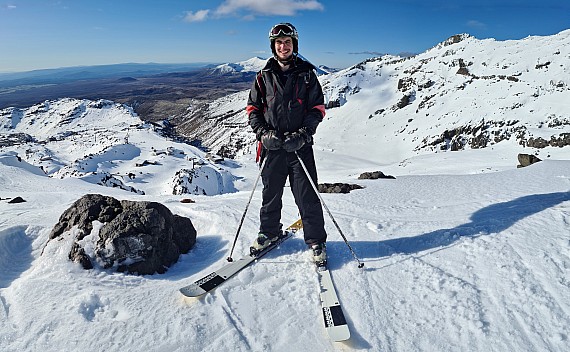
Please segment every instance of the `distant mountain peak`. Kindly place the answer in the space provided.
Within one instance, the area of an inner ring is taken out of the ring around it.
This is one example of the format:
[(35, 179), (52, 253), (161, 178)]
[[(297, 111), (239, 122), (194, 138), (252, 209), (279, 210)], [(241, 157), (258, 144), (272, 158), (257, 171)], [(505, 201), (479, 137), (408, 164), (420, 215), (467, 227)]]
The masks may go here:
[(256, 72), (262, 69), (266, 65), (267, 60), (259, 57), (253, 57), (247, 60), (235, 63), (227, 63), (216, 66), (213, 70), (213, 74), (224, 74), (241, 73)]
[[(219, 65), (213, 68), (212, 74), (218, 74), (222, 75), (227, 74), (235, 74), (254, 73), (259, 71), (264, 68), (268, 60), (260, 57), (253, 57), (247, 60), (235, 63), (227, 63)], [(329, 74), (338, 70), (331, 68), (321, 65), (314, 65), (316, 69), (319, 76)], [(297, 55), (302, 59), (306, 61), (311, 62), (301, 54)]]

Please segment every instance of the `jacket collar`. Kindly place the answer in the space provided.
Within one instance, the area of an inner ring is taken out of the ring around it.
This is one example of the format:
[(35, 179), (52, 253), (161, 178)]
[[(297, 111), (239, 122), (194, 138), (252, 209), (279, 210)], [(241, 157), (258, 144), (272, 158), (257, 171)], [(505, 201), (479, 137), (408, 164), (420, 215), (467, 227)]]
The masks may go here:
[[(301, 58), (297, 56), (295, 56), (295, 58), (291, 64), (291, 66), (289, 70), (292, 72), (299, 70), (308, 69), (314, 69), (314, 66)], [(279, 64), (275, 58), (271, 57), (272, 58), (269, 58), (265, 66), (262, 70), (263, 71), (271, 71), (280, 70), (280, 68)]]

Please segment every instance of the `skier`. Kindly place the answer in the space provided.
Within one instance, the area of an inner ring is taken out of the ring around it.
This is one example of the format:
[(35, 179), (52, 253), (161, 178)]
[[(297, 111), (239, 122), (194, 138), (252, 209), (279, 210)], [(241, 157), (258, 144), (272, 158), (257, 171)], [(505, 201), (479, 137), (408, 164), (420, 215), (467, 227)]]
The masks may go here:
[(271, 28), (269, 35), (270, 45), (273, 55), (267, 62), (266, 66), (258, 73), (251, 89), (246, 110), (249, 118), (249, 123), (255, 133), (259, 144), (258, 155), (261, 159), (266, 158), (264, 168), (261, 172), (263, 186), (259, 233), (251, 247), (252, 252), (261, 251), (277, 238), (281, 232), (280, 224), (283, 190), (288, 176), (296, 204), (299, 210), (303, 224), (305, 242), (313, 252), (313, 257), (317, 265), (326, 263), (326, 237), (323, 213), (320, 201), (298, 159), (302, 159), (314, 183), (317, 184), (317, 174), (312, 145), (314, 133), (325, 115), (324, 99), (322, 89), (315, 73), (315, 67), (298, 56), (298, 34), (296, 29), (291, 23), (279, 23)]

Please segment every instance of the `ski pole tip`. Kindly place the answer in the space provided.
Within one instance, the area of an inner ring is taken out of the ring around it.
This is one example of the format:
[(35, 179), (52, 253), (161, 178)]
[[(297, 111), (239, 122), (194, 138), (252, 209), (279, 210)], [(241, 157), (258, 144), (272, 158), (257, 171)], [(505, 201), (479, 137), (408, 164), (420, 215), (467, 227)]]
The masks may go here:
[(233, 258), (232, 257), (228, 257), (227, 260), (229, 262), (233, 262)]
[(358, 264), (358, 268), (363, 268), (364, 266), (364, 262), (363, 264), (362, 262)]

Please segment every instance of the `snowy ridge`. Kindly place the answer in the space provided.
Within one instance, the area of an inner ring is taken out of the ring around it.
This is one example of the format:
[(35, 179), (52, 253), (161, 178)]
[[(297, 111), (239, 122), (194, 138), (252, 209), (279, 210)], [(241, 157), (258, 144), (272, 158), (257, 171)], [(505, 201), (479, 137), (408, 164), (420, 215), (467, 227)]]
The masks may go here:
[[(563, 102), (570, 99), (570, 72), (565, 64), (570, 57), (570, 30), (551, 37), (533, 37), (518, 41), (479, 40), (467, 35), (455, 36), (420, 55), (405, 60), (388, 56), (369, 60), (324, 79), (322, 83), (330, 106), (340, 106), (329, 110), (329, 118), (336, 121), (326, 126), (345, 131), (348, 136), (360, 136), (358, 143), (365, 149), (378, 139), (401, 151), (394, 156), (401, 160), (423, 151), (454, 150), (483, 148), (505, 141), (523, 146), (537, 147), (536, 139), (541, 138), (547, 143), (552, 139), (561, 140), (569, 132), (570, 118)], [(370, 130), (382, 132), (371, 137)], [(566, 146), (570, 141), (566, 136)]]
[[(123, 105), (104, 100), (94, 101), (71, 99), (62, 99), (55, 101), (49, 101), (24, 109), (11, 108), (0, 110), (0, 158), (0, 162), (13, 166), (15, 162), (7, 157), (22, 159), (21, 168), (26, 162), (42, 171), (45, 176), (60, 178), (76, 177), (88, 182), (109, 187), (115, 187), (135, 193), (198, 194), (219, 194), (235, 191), (231, 174), (223, 166), (214, 164), (207, 159), (204, 152), (182, 143), (169, 142), (157, 132), (160, 128), (142, 122), (131, 109)], [(169, 175), (160, 174), (162, 178), (155, 178), (156, 166), (163, 164), (170, 165), (173, 172)], [(180, 178), (176, 170), (185, 170), (185, 177)], [(151, 178), (152, 182), (142, 181)]]
[(255, 57), (241, 62), (235, 63), (227, 63), (217, 66), (213, 69), (213, 73), (218, 74), (245, 73), (248, 72), (254, 73), (262, 69), (265, 65), (267, 60), (259, 57)]
[[(223, 75), (227, 74), (250, 73), (255, 73), (263, 69), (267, 63), (267, 59), (256, 57), (252, 58), (241, 62), (233, 63), (227, 63), (216, 66), (212, 71), (212, 74), (216, 74)], [(335, 69), (320, 65), (315, 67), (318, 75), (324, 75), (332, 73), (338, 71)], [(298, 56), (306, 61), (310, 61), (300, 54)]]

